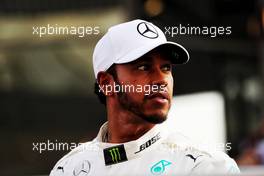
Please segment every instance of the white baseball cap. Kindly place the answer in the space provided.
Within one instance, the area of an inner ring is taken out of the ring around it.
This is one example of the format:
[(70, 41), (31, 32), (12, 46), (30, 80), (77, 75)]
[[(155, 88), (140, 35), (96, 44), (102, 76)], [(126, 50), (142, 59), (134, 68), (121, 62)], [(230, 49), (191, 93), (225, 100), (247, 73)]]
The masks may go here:
[(184, 64), (188, 62), (189, 58), (189, 54), (187, 50), (182, 46), (180, 44), (168, 41), (167, 40), (163, 32), (158, 27), (151, 23), (143, 20), (138, 19), (129, 22), (123, 23), (113, 26), (109, 28), (107, 33), (99, 40), (94, 50), (93, 57), (93, 66), (96, 79), (98, 74), (101, 71), (105, 71), (110, 68), (113, 64), (117, 64), (128, 63), (134, 61), (155, 48), (164, 45), (172, 52), (171, 58), (172, 64)]

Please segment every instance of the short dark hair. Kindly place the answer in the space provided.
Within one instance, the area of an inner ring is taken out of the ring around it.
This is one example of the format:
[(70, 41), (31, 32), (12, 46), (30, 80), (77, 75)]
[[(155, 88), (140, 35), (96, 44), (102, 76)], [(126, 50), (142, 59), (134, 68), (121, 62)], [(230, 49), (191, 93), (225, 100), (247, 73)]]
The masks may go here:
[[(97, 96), (99, 99), (100, 103), (104, 104), (106, 107), (106, 97), (103, 92), (100, 91), (100, 88), (98, 83), (97, 80), (96, 80), (94, 84), (94, 92)], [(114, 77), (115, 81), (117, 79), (117, 75), (115, 67), (115, 64), (113, 64), (106, 72), (110, 74)]]

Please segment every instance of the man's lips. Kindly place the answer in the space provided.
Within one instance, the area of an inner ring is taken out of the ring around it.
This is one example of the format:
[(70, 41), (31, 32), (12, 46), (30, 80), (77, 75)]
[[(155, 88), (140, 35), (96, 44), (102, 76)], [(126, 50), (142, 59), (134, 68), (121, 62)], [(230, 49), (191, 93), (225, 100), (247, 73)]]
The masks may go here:
[(147, 99), (152, 99), (156, 98), (169, 100), (169, 96), (167, 92), (159, 92), (155, 93), (151, 93), (150, 95), (147, 95)]

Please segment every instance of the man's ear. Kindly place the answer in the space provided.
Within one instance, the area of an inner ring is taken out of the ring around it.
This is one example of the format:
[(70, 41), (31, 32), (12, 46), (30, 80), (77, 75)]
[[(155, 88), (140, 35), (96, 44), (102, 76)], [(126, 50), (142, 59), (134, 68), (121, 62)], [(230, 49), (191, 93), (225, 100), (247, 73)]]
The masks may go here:
[(97, 76), (97, 80), (99, 87), (99, 91), (100, 91), (106, 96), (111, 96), (113, 93), (114, 92), (113, 79), (112, 75), (106, 72), (99, 72)]

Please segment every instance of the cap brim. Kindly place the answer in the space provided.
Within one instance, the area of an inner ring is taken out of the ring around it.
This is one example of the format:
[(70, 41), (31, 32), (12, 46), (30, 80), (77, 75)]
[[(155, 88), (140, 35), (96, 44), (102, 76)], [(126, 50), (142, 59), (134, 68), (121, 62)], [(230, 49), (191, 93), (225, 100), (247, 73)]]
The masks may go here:
[(137, 60), (137, 59), (151, 51), (159, 47), (163, 47), (166, 53), (166, 56), (168, 53), (168, 57), (171, 58), (172, 63), (175, 64), (184, 64), (188, 62), (189, 60), (189, 54), (187, 50), (181, 45), (177, 43), (171, 42), (167, 41), (169, 42), (159, 43), (154, 43), (151, 45), (140, 47), (136, 50), (129, 52), (124, 56), (120, 57), (122, 58), (117, 58), (114, 63), (118, 64), (127, 63)]

